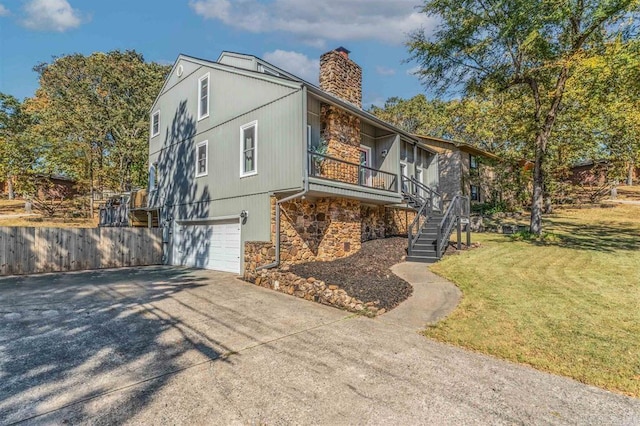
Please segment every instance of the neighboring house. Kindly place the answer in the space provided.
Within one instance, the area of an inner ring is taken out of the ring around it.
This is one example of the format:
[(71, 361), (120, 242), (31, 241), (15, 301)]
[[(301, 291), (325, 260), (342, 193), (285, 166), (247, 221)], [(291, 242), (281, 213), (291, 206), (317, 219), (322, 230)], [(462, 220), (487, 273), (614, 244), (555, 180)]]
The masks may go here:
[(608, 180), (608, 174), (612, 166), (608, 160), (585, 160), (573, 164), (570, 169), (569, 181), (574, 185), (583, 186), (602, 186), (606, 184)]
[(451, 200), (456, 194), (468, 195), (472, 203), (482, 203), (495, 200), (499, 195), (496, 190), (494, 165), (501, 160), (498, 156), (465, 143), (426, 136), (418, 136), (422, 143), (437, 153), (438, 173), (438, 182), (437, 189), (445, 200)]
[(361, 109), (362, 71), (350, 58), (347, 49), (340, 48), (321, 55), (319, 88), (254, 56), (223, 51), (216, 62), (180, 55), (151, 109), (151, 133), (149, 145), (150, 183), (149, 208), (161, 208), (161, 223), (169, 231), (165, 234), (167, 263), (242, 273), (249, 277), (261, 266), (342, 258), (358, 251), (363, 241), (394, 235), (405, 235), (419, 208), (424, 220), (415, 226), (411, 246), (413, 260), (436, 261), (443, 247), (421, 233), (426, 223), (439, 223), (442, 216), (438, 195), (428, 189), (439, 187), (436, 151), (421, 143), (420, 139), (393, 126)]
[[(40, 198), (63, 198), (67, 199), (77, 195), (77, 184), (76, 180), (60, 175), (47, 175), (39, 174), (34, 176), (34, 181), (36, 188), (36, 195)], [(0, 181), (0, 195), (8, 195), (9, 191), (9, 186), (8, 181)]]
[(77, 195), (77, 180), (61, 175), (36, 175), (35, 179), (36, 193), (37, 197), (42, 198), (65, 199), (70, 199)]

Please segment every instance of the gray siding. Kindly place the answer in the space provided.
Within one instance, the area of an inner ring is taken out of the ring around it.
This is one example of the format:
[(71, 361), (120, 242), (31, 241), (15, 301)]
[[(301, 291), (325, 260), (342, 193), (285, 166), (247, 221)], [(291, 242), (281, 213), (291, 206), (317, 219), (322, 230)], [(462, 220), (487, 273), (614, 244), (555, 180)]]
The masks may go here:
[[(176, 143), (186, 139), (185, 135), (199, 134), (247, 112), (301, 90), (300, 85), (280, 81), (276, 78), (258, 75), (241, 75), (228, 70), (217, 69), (200, 65), (183, 58), (178, 61), (184, 68), (183, 76), (179, 79), (173, 71), (151, 113), (160, 109), (160, 135), (150, 139), (150, 155), (171, 143)], [(209, 117), (198, 121), (198, 79), (208, 73), (210, 77)]]
[(439, 180), (439, 190), (445, 200), (450, 200), (456, 195), (462, 193), (462, 163), (461, 152), (459, 149), (455, 148), (456, 149), (444, 151), (438, 154)]
[(227, 65), (239, 68), (255, 71), (257, 70), (257, 62), (254, 58), (250, 57), (233, 55), (233, 54), (226, 53), (221, 56), (218, 62)]
[[(242, 241), (270, 241), (270, 211), (269, 196), (273, 192), (303, 188), (303, 148), (306, 135), (304, 128), (305, 103), (302, 89), (279, 84), (267, 76), (266, 80), (197, 65), (188, 76), (186, 70), (181, 79), (170, 78), (154, 109), (161, 111), (160, 135), (150, 139), (150, 163), (157, 162), (158, 190), (157, 205), (163, 206), (163, 217), (175, 219), (215, 218), (236, 215), (245, 209), (250, 215), (242, 227)], [(254, 121), (258, 122), (257, 143), (257, 175), (240, 178), (240, 127)], [(210, 72), (210, 117), (197, 121), (197, 100), (198, 78)], [(196, 178), (196, 144), (208, 140), (208, 175)]]

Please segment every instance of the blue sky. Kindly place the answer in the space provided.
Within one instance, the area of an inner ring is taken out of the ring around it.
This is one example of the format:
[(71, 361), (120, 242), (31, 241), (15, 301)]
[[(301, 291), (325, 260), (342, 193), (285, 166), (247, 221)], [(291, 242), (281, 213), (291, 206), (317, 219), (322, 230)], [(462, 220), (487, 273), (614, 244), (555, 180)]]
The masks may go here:
[(404, 43), (407, 32), (419, 28), (431, 29), (434, 23), (415, 9), (420, 0), (218, 0), (173, 0), (169, 1), (137, 0), (84, 1), (78, 0), (0, 0), (0, 91), (22, 98), (32, 96), (38, 84), (33, 66), (57, 56), (70, 53), (89, 53), (119, 49), (134, 49), (143, 54), (147, 60), (171, 64), (180, 53), (213, 60), (224, 50), (254, 54), (316, 84), (319, 55), (340, 45), (352, 50), (351, 58), (363, 67), (363, 105), (380, 104), (390, 96), (411, 97), (426, 90), (411, 72), (415, 64), (402, 63), (408, 56)]

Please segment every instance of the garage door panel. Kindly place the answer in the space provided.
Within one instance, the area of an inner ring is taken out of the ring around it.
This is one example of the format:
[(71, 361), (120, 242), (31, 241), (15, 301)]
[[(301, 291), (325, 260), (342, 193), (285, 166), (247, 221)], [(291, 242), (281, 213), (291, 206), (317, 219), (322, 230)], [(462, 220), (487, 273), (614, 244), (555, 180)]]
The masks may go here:
[(178, 224), (175, 237), (174, 264), (193, 267), (211, 269), (236, 273), (240, 274), (240, 257), (241, 249), (240, 226), (238, 219), (231, 221), (213, 221), (194, 224)]

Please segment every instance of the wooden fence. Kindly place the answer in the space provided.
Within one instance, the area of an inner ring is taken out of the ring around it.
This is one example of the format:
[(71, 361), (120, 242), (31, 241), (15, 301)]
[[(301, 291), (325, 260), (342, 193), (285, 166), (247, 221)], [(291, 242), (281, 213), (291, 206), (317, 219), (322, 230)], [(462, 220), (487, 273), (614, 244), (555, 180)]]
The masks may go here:
[(72, 271), (131, 266), (162, 264), (162, 228), (48, 228), (0, 227), (0, 275), (28, 274), (34, 273)]

